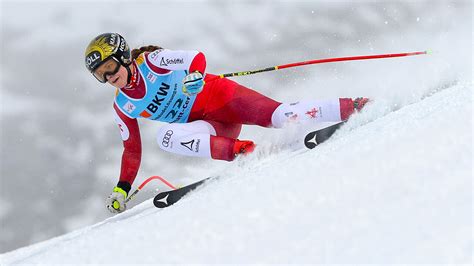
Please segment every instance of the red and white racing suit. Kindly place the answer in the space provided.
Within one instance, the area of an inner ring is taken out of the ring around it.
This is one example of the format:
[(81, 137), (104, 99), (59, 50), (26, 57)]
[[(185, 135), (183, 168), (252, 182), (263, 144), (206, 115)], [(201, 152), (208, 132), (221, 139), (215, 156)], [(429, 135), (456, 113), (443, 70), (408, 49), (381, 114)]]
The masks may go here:
[[(197, 95), (186, 123), (170, 123), (160, 129), (157, 138), (158, 144), (163, 150), (184, 155), (206, 157), (214, 159), (230, 161), (234, 160), (233, 146), (240, 133), (243, 124), (248, 125), (256, 125), (264, 127), (283, 127), (286, 122), (312, 120), (316, 122), (339, 121), (346, 120), (353, 111), (353, 101), (349, 98), (345, 98), (322, 101), (302, 101), (290, 104), (278, 102), (226, 78), (221, 78), (205, 84), (202, 91)], [(137, 174), (140, 165), (142, 150), (139, 126), (136, 118), (132, 118), (114, 103), (114, 108), (116, 112), (116, 120), (121, 131), (124, 147), (119, 186), (128, 192)], [(203, 53), (195, 51), (179, 51), (163, 50), (154, 54), (154, 60), (148, 59), (149, 53), (145, 53), (145, 57), (154, 73), (168, 73), (179, 69), (194, 72), (205, 73), (206, 61)], [(134, 60), (136, 70), (132, 78), (132, 82), (126, 88), (121, 88), (120, 92), (133, 99), (141, 99), (146, 93), (146, 86), (142, 75)], [(183, 60), (174, 60), (172, 64), (162, 64), (158, 62), (167, 62), (167, 58), (179, 58)], [(205, 81), (212, 79), (216, 75), (206, 74)]]

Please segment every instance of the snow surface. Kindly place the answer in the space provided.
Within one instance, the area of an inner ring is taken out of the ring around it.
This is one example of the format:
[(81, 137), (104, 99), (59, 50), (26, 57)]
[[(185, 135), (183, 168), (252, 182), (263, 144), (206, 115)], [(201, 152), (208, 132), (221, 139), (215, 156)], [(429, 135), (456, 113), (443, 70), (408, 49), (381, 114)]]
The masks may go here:
[[(264, 146), (260, 151), (220, 171), (221, 178), (205, 185), (170, 208), (161, 210), (154, 208), (150, 200), (102, 222), (47, 241), (0, 255), (0, 264), (25, 263), (60, 264), (71, 263), (293, 263), (471, 263), (473, 251), (472, 233), (472, 82), (458, 82), (445, 86), (436, 87), (417, 101), (400, 108), (387, 109), (383, 102), (374, 101), (362, 112), (353, 116), (350, 120), (332, 139), (313, 150), (296, 149), (293, 144), (275, 152), (273, 146)], [(294, 139), (291, 128), (279, 134), (289, 143)]]

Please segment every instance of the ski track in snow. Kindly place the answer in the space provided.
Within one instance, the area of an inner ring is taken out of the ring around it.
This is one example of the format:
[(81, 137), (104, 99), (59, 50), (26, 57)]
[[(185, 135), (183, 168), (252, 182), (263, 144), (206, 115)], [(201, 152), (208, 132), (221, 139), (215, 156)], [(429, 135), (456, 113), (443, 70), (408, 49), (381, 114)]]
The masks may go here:
[[(149, 200), (123, 213), (92, 226), (40, 243), (1, 255), (0, 264), (24, 263), (129, 263), (388, 263), (469, 263), (473, 252), (471, 223), (472, 199), (471, 191), (472, 161), (472, 84), (454, 83), (433, 89), (419, 100), (401, 108), (388, 109), (375, 102), (356, 115), (329, 140), (313, 150), (293, 150), (289, 148), (270, 155), (272, 147), (263, 147), (269, 151), (243, 158), (220, 173), (223, 178), (211, 181), (168, 209), (155, 209)], [(289, 177), (283, 169), (290, 169), (295, 174)]]

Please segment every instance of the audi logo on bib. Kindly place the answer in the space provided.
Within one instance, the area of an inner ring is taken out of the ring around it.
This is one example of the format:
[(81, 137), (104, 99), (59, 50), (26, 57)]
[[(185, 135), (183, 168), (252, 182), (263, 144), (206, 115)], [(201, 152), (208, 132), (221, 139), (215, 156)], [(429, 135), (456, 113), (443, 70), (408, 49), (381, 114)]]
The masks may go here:
[(165, 147), (168, 147), (171, 139), (172, 134), (173, 136), (173, 132), (172, 130), (168, 130), (165, 134), (162, 141), (162, 145)]

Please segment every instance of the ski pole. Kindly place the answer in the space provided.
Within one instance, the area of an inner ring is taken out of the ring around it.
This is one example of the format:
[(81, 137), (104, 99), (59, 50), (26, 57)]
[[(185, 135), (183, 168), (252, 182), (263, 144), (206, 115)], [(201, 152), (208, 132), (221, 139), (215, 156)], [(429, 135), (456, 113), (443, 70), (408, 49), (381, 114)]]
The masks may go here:
[(152, 176), (148, 178), (125, 200), (125, 203), (127, 203), (134, 198), (139, 191), (147, 184), (151, 181), (157, 179), (161, 181), (166, 185), (172, 189), (174, 190), (177, 188), (174, 186), (169, 182), (165, 179), (159, 176)]
[(432, 52), (428, 51), (421, 51), (419, 52), (400, 53), (390, 54), (367, 55), (361, 56), (357, 56), (343, 57), (333, 58), (319, 59), (299, 62), (270, 67), (265, 68), (256, 70), (245, 71), (239, 72), (235, 72), (217, 75), (217, 76), (208, 80), (206, 82), (211, 82), (218, 79), (223, 78), (229, 77), (250, 75), (265, 72), (295, 67), (300, 66), (325, 63), (345, 61), (364, 60), (372, 59), (389, 58), (410, 56), (428, 54)]

